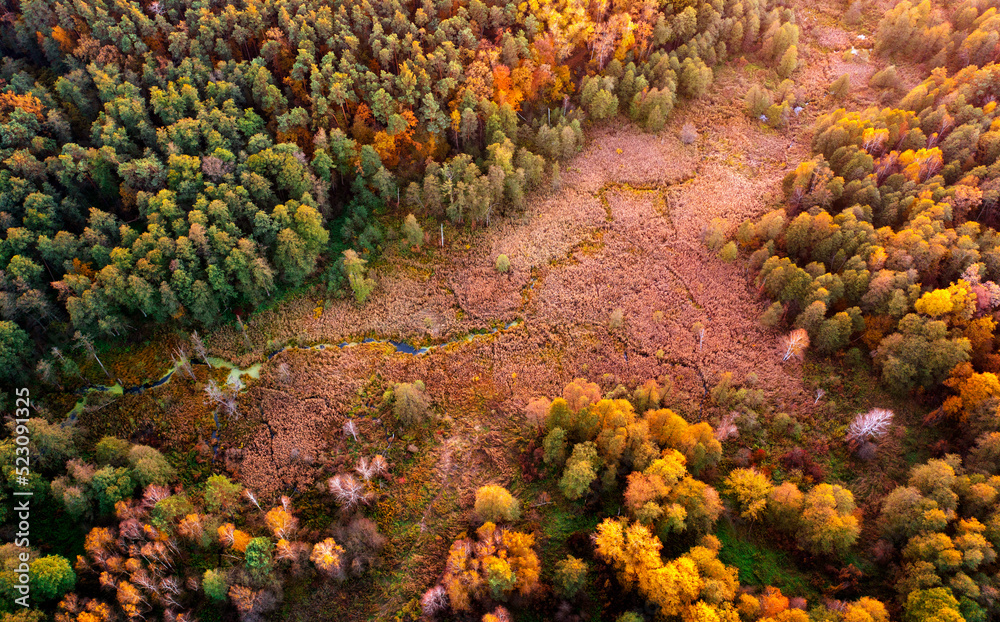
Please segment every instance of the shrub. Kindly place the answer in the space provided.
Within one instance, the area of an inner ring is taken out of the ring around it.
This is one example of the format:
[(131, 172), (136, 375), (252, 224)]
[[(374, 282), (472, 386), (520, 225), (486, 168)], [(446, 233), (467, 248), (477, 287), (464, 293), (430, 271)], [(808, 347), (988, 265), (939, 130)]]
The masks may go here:
[(567, 444), (567, 435), (566, 430), (560, 427), (554, 427), (546, 436), (543, 442), (543, 459), (546, 464), (561, 467), (566, 460)]
[(495, 268), (499, 273), (504, 274), (510, 271), (511, 265), (509, 259), (506, 254), (500, 254), (496, 259), (495, 264)]
[(602, 120), (611, 117), (617, 112), (619, 105), (619, 101), (617, 97), (606, 90), (600, 89), (590, 102), (587, 110), (591, 117), (596, 121)]
[(784, 306), (779, 302), (775, 300), (761, 316), (760, 320), (763, 325), (770, 328), (776, 327), (779, 323), (784, 313)]
[(830, 94), (837, 99), (842, 99), (847, 96), (851, 88), (850, 78), (849, 74), (844, 74), (832, 83), (829, 89)]
[(496, 523), (500, 521), (515, 521), (519, 519), (521, 514), (521, 503), (509, 493), (504, 487), (497, 485), (488, 485), (478, 488), (475, 497), (475, 512), (481, 521)]
[(753, 84), (747, 92), (744, 99), (747, 113), (752, 117), (756, 119), (763, 115), (773, 103), (770, 93), (758, 84)]
[(469, 611), (474, 600), (483, 600), (487, 595), (497, 600), (506, 600), (515, 589), (521, 596), (528, 596), (538, 587), (541, 566), (534, 548), (534, 536), (499, 528), (488, 522), (475, 531), (475, 538), (464, 538), (455, 541), (450, 549), (441, 584), (445, 589), (453, 612)]
[(31, 418), (26, 422), (30, 432), (31, 443), (33, 448), (32, 459), (38, 470), (60, 470), (67, 460), (76, 457), (77, 451), (74, 443), (75, 427), (68, 425), (52, 424), (41, 418)]
[(783, 78), (787, 78), (798, 68), (797, 46), (791, 45), (783, 54), (777, 68), (778, 75)]
[(212, 475), (207, 480), (204, 493), (205, 506), (210, 512), (231, 511), (239, 500), (242, 493), (243, 488), (241, 484), (232, 482), (229, 478), (224, 475)]
[(151, 513), (153, 525), (160, 529), (167, 529), (180, 517), (185, 516), (194, 512), (195, 508), (185, 494), (170, 496), (159, 501), (153, 506)]
[(418, 380), (411, 383), (400, 383), (395, 386), (393, 411), (399, 422), (405, 426), (410, 427), (421, 424), (426, 420), (429, 409), (429, 401), (425, 392), (425, 386), (422, 381)]
[(848, 9), (844, 14), (842, 19), (845, 25), (853, 26), (859, 23), (862, 18), (861, 0), (856, 0), (851, 2)]
[(131, 498), (135, 488), (135, 484), (126, 468), (108, 466), (96, 472), (91, 484), (96, 499), (99, 505), (100, 514), (109, 514), (114, 511), (114, 506), (118, 501)]
[(424, 233), (417, 221), (415, 216), (411, 213), (405, 218), (402, 228), (402, 232), (409, 245), (419, 247), (423, 243), (424, 237)]
[(697, 141), (698, 133), (695, 127), (692, 123), (688, 122), (683, 125), (680, 134), (680, 138), (683, 144), (688, 145), (692, 144)]
[(841, 556), (854, 544), (860, 533), (859, 521), (853, 514), (855, 507), (852, 493), (838, 485), (819, 484), (807, 493), (804, 500), (802, 518), (802, 528), (799, 534), (801, 540), (806, 548), (814, 553)]
[(795, 484), (787, 481), (769, 491), (767, 505), (767, 511), (770, 522), (777, 528), (787, 532), (793, 532), (799, 527), (804, 495)]
[(703, 233), (703, 240), (708, 249), (714, 252), (719, 251), (726, 241), (725, 234), (729, 224), (724, 220), (719, 218), (714, 218), (706, 227)]
[(623, 310), (620, 308), (615, 308), (610, 315), (609, 320), (609, 324), (611, 328), (616, 330), (622, 328), (624, 319), (623, 316)]
[(884, 89), (901, 89), (901, 82), (896, 69), (895, 65), (889, 65), (887, 68), (874, 74), (869, 81), (871, 87)]
[(8, 321), (0, 321), (0, 379), (10, 382), (14, 382), (25, 376), (20, 361), (30, 360), (32, 353), (32, 344), (30, 336), (14, 322)]
[(737, 245), (732, 241), (727, 242), (719, 252), (719, 258), (728, 263), (731, 263), (737, 259), (738, 256)]
[(557, 563), (554, 575), (554, 583), (557, 593), (566, 598), (572, 598), (582, 589), (587, 585), (587, 579), (588, 565), (582, 560), (569, 555), (566, 558)]
[(263, 537), (255, 537), (250, 540), (246, 547), (245, 555), (246, 565), (251, 572), (259, 576), (269, 574), (271, 570), (272, 560), (272, 553), (274, 545), (269, 538)]
[(344, 257), (343, 264), (344, 269), (348, 276), (349, 282), (355, 297), (357, 304), (363, 304), (375, 286), (375, 279), (365, 278), (365, 267), (367, 261), (359, 257), (354, 250), (348, 249), (343, 252)]

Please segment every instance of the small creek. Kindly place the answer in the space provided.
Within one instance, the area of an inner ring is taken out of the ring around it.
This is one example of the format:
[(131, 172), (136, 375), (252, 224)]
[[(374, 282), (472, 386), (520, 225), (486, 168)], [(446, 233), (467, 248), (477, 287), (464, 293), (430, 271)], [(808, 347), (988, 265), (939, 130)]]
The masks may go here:
[[(455, 344), (471, 342), (477, 337), (494, 334), (522, 324), (524, 320), (516, 320), (503, 326), (486, 331), (475, 332), (441, 343), (419, 348), (405, 341), (366, 338), (359, 342), (342, 342), (338, 344), (319, 344), (311, 346), (286, 346), (268, 355), (269, 361), (283, 352), (291, 350), (323, 350), (335, 348), (341, 349), (371, 344), (387, 344), (393, 346), (396, 352), (411, 355), (423, 355), (435, 350)], [(67, 414), (67, 420), (73, 422), (85, 407), (88, 395), (95, 392), (118, 396), (126, 394), (135, 394), (164, 385), (180, 370), (182, 363), (178, 362), (157, 380), (131, 387), (124, 387), (119, 383), (112, 385), (95, 385), (81, 390), (82, 397)], [(263, 363), (259, 362), (244, 369), (225, 359), (209, 356), (207, 362), (214, 368), (228, 368), (227, 384), (245, 376), (258, 380)], [(216, 438), (221, 423), (217, 413), (213, 413), (215, 429), (211, 437)]]

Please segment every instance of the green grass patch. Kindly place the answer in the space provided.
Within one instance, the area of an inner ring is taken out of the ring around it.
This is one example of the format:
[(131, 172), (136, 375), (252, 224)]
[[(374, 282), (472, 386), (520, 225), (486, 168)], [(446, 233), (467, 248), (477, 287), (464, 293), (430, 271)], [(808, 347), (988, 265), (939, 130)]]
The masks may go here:
[(544, 514), (543, 523), (543, 529), (547, 542), (545, 549), (542, 553), (543, 567), (550, 568), (567, 554), (566, 542), (572, 534), (581, 531), (593, 533), (602, 519), (602, 514), (598, 512), (585, 512), (580, 505), (563, 500), (560, 495)]
[(812, 586), (807, 575), (799, 569), (792, 558), (787, 552), (775, 549), (765, 544), (766, 533), (762, 528), (759, 534), (750, 533), (732, 526), (726, 521), (720, 521), (716, 535), (723, 544), (718, 557), (725, 564), (734, 566), (738, 569), (740, 585), (773, 586), (778, 587), (787, 595), (803, 596), (811, 601), (820, 596)]

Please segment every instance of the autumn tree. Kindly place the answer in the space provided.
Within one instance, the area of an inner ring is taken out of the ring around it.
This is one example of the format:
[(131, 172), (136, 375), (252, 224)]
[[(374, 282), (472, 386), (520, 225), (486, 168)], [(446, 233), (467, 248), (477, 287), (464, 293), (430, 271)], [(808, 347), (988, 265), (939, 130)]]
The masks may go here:
[(428, 415), (430, 405), (423, 381), (417, 380), (411, 383), (402, 383), (395, 385), (392, 393), (393, 407), (393, 412), (399, 422), (405, 426), (410, 427), (418, 425), (424, 422)]
[(859, 519), (854, 515), (855, 507), (852, 492), (836, 485), (819, 484), (806, 493), (803, 503), (802, 520), (800, 538), (804, 546), (812, 552), (838, 556), (842, 556), (856, 541), (860, 533)]
[(37, 557), (30, 563), (31, 592), (33, 597), (41, 601), (53, 600), (61, 597), (74, 588), (76, 581), (76, 575), (67, 559), (58, 555), (49, 555), (42, 557)]
[(503, 487), (496, 485), (481, 486), (476, 492), (475, 499), (475, 513), (482, 521), (495, 523), (501, 521), (513, 522), (519, 519), (521, 512), (521, 503), (515, 498)]
[(593, 442), (586, 442), (575, 445), (570, 456), (567, 461), (563, 475), (559, 483), (559, 487), (567, 499), (574, 500), (584, 496), (589, 489), (591, 484), (597, 477), (597, 469), (599, 465), (599, 459), (596, 446)]
[(740, 509), (741, 516), (752, 521), (761, 517), (767, 505), (769, 492), (774, 488), (769, 478), (754, 469), (737, 469), (732, 471), (725, 481), (726, 488), (736, 501)]
[(570, 555), (556, 564), (555, 575), (555, 586), (560, 595), (566, 598), (572, 598), (582, 589), (586, 586), (587, 582), (588, 565), (582, 560)]
[(358, 304), (363, 304), (375, 286), (374, 279), (365, 277), (365, 266), (367, 261), (359, 257), (355, 251), (348, 249), (344, 253), (343, 265)]

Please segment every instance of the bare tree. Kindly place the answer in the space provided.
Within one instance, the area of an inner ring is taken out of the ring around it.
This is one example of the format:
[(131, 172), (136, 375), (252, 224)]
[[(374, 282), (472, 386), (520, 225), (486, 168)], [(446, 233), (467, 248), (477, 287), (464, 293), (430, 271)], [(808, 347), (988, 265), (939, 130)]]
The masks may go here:
[(860, 442), (870, 439), (876, 439), (884, 436), (887, 432), (894, 416), (893, 412), (887, 409), (875, 408), (865, 413), (859, 413), (849, 426), (846, 438), (850, 441)]
[(783, 352), (783, 356), (782, 361), (787, 361), (791, 358), (796, 358), (803, 359), (805, 351), (808, 347), (810, 342), (807, 330), (799, 328), (792, 331), (781, 339), (781, 348)]
[(220, 388), (213, 379), (210, 379), (205, 391), (210, 400), (218, 404), (228, 416), (235, 419), (239, 418), (240, 414), (238, 408), (237, 398), (239, 392), (244, 386), (238, 376), (233, 376), (229, 380), (224, 388)]
[(816, 393), (816, 397), (814, 401), (814, 404), (818, 404), (818, 402), (821, 398), (825, 396), (825, 392), (826, 391), (821, 388), (817, 388)]
[(330, 491), (341, 505), (346, 509), (350, 509), (363, 502), (366, 503), (370, 500), (370, 495), (365, 492), (364, 484), (349, 474), (338, 474), (328, 480), (328, 486)]
[(252, 345), (247, 333), (246, 328), (239, 315), (237, 313), (237, 321), (243, 336), (245, 343), (248, 350), (252, 350)]
[(176, 352), (178, 359), (178, 364), (181, 370), (182, 370), (190, 376), (192, 380), (196, 380), (196, 377), (190, 364), (190, 360), (182, 345), (177, 347)]
[(292, 379), (291, 371), (287, 363), (283, 362), (278, 365), (276, 372), (276, 376), (279, 382), (286, 385), (290, 383)]
[(425, 615), (432, 618), (437, 614), (444, 612), (448, 607), (448, 599), (447, 592), (444, 587), (440, 585), (436, 585), (428, 590), (421, 599), (421, 606)]
[(353, 437), (356, 443), (358, 442), (357, 431), (358, 433), (357, 427), (353, 419), (350, 419), (345, 422), (343, 429), (344, 433)]
[(370, 466), (373, 470), (376, 476), (385, 477), (388, 473), (389, 466), (383, 455), (377, 455), (370, 461)]
[(355, 469), (355, 470), (361, 477), (365, 481), (369, 481), (373, 478), (375, 474), (367, 458), (361, 456)]
[(76, 331), (74, 337), (78, 347), (85, 349), (88, 353), (100, 366), (109, 379), (114, 379), (104, 366), (97, 354), (92, 340), (88, 337), (79, 331)]
[(202, 340), (196, 331), (194, 331), (191, 336), (191, 341), (195, 351), (202, 360), (211, 368), (213, 367), (208, 359), (208, 352)]
[(244, 492), (249, 501), (260, 510), (263, 511), (256, 498), (254, 494), (247, 488)]
[(704, 325), (700, 321), (694, 323), (692, 327), (692, 332), (698, 339), (698, 350), (701, 351), (703, 346), (703, 342), (706, 330)]
[(364, 457), (360, 458), (355, 470), (360, 475), (364, 481), (368, 482), (375, 478), (385, 476), (388, 471), (388, 465), (384, 458), (380, 455), (376, 455), (370, 460)]

